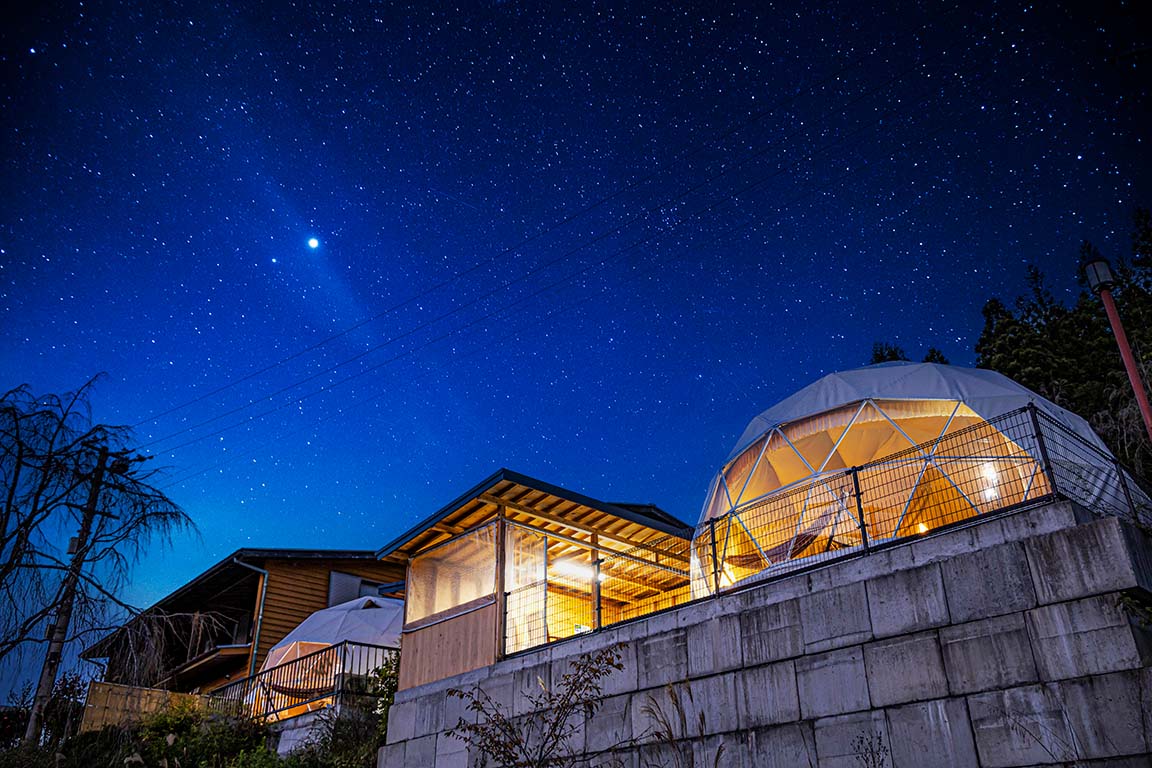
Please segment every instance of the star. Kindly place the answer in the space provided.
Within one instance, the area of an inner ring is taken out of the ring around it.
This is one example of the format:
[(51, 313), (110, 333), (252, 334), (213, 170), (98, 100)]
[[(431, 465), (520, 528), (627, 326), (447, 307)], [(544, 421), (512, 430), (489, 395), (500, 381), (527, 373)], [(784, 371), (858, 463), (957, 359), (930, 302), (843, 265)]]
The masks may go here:
[(317, 238), (313, 237), (306, 242), (310, 249), (317, 249), (320, 243)]

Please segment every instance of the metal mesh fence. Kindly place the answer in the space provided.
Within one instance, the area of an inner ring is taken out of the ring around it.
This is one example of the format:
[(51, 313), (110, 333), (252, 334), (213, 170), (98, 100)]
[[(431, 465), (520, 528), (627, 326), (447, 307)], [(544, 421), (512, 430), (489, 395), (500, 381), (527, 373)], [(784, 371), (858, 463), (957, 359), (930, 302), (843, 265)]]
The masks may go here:
[(697, 526), (692, 545), (692, 594), (694, 598), (867, 551), (871, 547), (910, 538), (1058, 498), (1069, 498), (1093, 511), (1146, 522), (1152, 520), (1152, 504), (1147, 493), (1111, 455), (1036, 407), (1027, 407), (964, 428), (862, 466), (821, 474), (777, 491)]
[(640, 546), (614, 549), (604, 545), (577, 546), (571, 540), (550, 537), (541, 532), (547, 554), (538, 571), (545, 577), (513, 587), (505, 595), (504, 652), (514, 653), (684, 603), (691, 599), (689, 581), (690, 539), (670, 535), (652, 539)]
[[(691, 539), (668, 535), (631, 548), (589, 544), (581, 547), (539, 531), (541, 562), (521, 555), (520, 580), (510, 576), (506, 598), (505, 653), (513, 653), (701, 599), (743, 585), (862, 554), (874, 548), (1065, 497), (1099, 513), (1152, 522), (1151, 497), (1111, 455), (1054, 418), (1031, 406), (969, 425), (868, 464), (819, 473), (699, 524)], [(534, 574), (530, 581), (522, 577), (526, 567)]]
[(205, 696), (207, 706), (214, 711), (235, 716), (247, 716), (268, 721), (282, 720), (324, 707), (346, 696), (373, 696), (372, 673), (384, 664), (386, 656), (396, 651), (381, 646), (347, 641), (300, 657), (225, 686)]

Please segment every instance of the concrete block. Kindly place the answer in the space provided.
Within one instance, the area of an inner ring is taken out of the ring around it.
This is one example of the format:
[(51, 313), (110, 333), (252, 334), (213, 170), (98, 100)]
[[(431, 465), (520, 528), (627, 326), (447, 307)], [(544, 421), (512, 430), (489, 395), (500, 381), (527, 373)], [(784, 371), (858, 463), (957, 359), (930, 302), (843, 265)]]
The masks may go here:
[(1149, 746), (1143, 727), (1141, 680), (1141, 671), (1130, 671), (1065, 681), (1058, 684), (1064, 715), (1074, 737), (1073, 741), (1078, 758), (1104, 758), (1147, 753)]
[(414, 732), (413, 736), (417, 737), (437, 733), (455, 724), (453, 723), (445, 724), (444, 719), (446, 693), (434, 693), (411, 702), (415, 707), (416, 712)]
[(1141, 649), (1128, 616), (1119, 605), (1115, 595), (1101, 595), (1080, 600), (1041, 607), (1028, 612), (1027, 621), (1041, 680), (1055, 680), (1136, 668), (1142, 665)]
[(846, 713), (869, 708), (870, 703), (862, 648), (857, 646), (799, 658), (795, 661), (798, 692), (802, 717), (806, 719)]
[(950, 689), (953, 694), (963, 694), (1021, 685), (1039, 680), (1028, 631), (1023, 614), (1016, 613), (939, 629), (939, 638), (946, 672)]
[(1143, 535), (1118, 519), (1109, 517), (1031, 539), (1025, 543), (1038, 599), (1042, 605), (1143, 586), (1134, 551), (1137, 537)]
[(863, 646), (870, 701), (873, 707), (881, 707), (942, 697), (948, 695), (948, 686), (936, 632), (931, 631), (880, 640)]
[(377, 756), (377, 768), (405, 768), (405, 742), (401, 742), (382, 746), (379, 750)]
[(1077, 525), (1082, 519), (1071, 502), (1061, 502), (1023, 511), (1001, 518), (1007, 540), (1021, 540)]
[(880, 711), (871, 711), (818, 719), (814, 725), (816, 748), (820, 768), (859, 768), (864, 765), (870, 768), (891, 767), (891, 742), (884, 713)]
[(417, 705), (415, 699), (404, 702), (394, 702), (389, 710), (387, 731), (389, 744), (407, 740), (415, 737)]
[(966, 704), (962, 697), (909, 704), (887, 710), (887, 719), (893, 768), (948, 768), (977, 765), (975, 747)]
[[(550, 680), (558, 682), (570, 671), (574, 662), (582, 656), (596, 653), (607, 648), (615, 648), (622, 669), (611, 671), (601, 679), (601, 691), (603, 696), (610, 696), (634, 692), (638, 685), (638, 667), (636, 659), (636, 647), (634, 643), (628, 642), (621, 643), (617, 642), (598, 644), (583, 642), (573, 648), (576, 652), (561, 656), (555, 655), (551, 663)], [(590, 638), (581, 638), (582, 642)]]
[(635, 699), (630, 693), (603, 699), (601, 705), (585, 724), (585, 751), (594, 753), (617, 748), (630, 742), (633, 736), (632, 725), (632, 706)]
[(789, 660), (759, 667), (747, 668), (737, 673), (735, 678), (739, 703), (739, 728), (746, 729), (794, 721), (800, 718), (799, 701), (794, 661)]
[(1074, 761), (1078, 758), (1074, 739), (1058, 695), (1051, 685), (1033, 685), (969, 696), (968, 703), (974, 739), (982, 768), (1006, 768)]
[(688, 659), (688, 676), (695, 677), (737, 669), (743, 666), (740, 632), (740, 618), (736, 615), (730, 614), (717, 616), (703, 622), (686, 627)]
[(800, 604), (796, 598), (782, 602), (765, 605), (751, 605), (739, 615), (740, 635), (744, 665), (751, 666), (795, 657), (804, 653), (804, 644), (800, 614)]
[(468, 768), (470, 760), (467, 744), (454, 736), (447, 733), (439, 733), (436, 739), (436, 751), (435, 764), (436, 768)]
[(874, 578), (865, 583), (873, 636), (880, 638), (924, 630), (948, 624), (949, 616), (942, 575), (938, 563), (896, 572)]
[(1141, 671), (1129, 671), (1049, 684), (1036, 685), (969, 697), (969, 705), (981, 764), (993, 768), (1037, 763), (1070, 762), (1148, 753), (1148, 740), (1143, 727), (1141, 704)]
[(806, 653), (818, 652), (860, 643), (872, 638), (872, 634), (866, 590), (863, 582), (815, 593), (800, 599), (801, 622)]
[(958, 556), (942, 562), (941, 566), (951, 621), (960, 623), (1014, 612), (1031, 608), (1037, 603), (1023, 543), (1010, 542), (995, 547)]
[(404, 762), (404, 766), (432, 766), (436, 764), (436, 735), (429, 735), (416, 738), (406, 742)]
[(910, 546), (915, 564), (921, 565), (948, 560), (974, 551), (979, 548), (972, 528), (970, 527), (957, 529), (913, 541)]
[(643, 689), (661, 686), (671, 682), (681, 681), (687, 678), (687, 632), (683, 628), (636, 640), (636, 658), (639, 688)]
[[(695, 738), (735, 730), (738, 724), (738, 707), (735, 680), (736, 672), (695, 680), (670, 684), (658, 689), (638, 693), (633, 699), (631, 707), (633, 736), (641, 741)], [(662, 724), (670, 724), (673, 730), (669, 735)]]
[(750, 744), (750, 735), (744, 732), (713, 735), (692, 741), (693, 761), (685, 765), (706, 768), (719, 765), (725, 768), (754, 768), (755, 764), (751, 763), (749, 758)]
[(817, 768), (817, 757), (815, 741), (811, 723), (802, 722), (770, 727), (754, 729), (749, 732), (748, 763), (749, 768)]
[[(491, 701), (491, 704), (503, 712), (511, 713), (515, 699), (515, 687), (513, 675), (507, 674), (490, 676), (479, 683), (477, 687), (483, 691)], [(467, 689), (462, 689), (466, 692), (472, 692)]]
[(518, 716), (535, 711), (533, 700), (539, 701), (542, 695), (552, 687), (551, 668), (551, 663), (542, 663), (523, 667), (512, 673), (512, 707), (510, 712), (511, 716)]

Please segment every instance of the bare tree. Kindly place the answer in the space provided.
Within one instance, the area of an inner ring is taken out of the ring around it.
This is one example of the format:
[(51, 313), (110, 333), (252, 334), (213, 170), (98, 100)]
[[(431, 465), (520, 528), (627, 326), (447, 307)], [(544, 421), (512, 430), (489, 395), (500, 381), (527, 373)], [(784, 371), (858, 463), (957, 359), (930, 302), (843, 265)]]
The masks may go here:
[(43, 677), (51, 692), (63, 645), (109, 628), (115, 619), (136, 611), (118, 597), (139, 557), (153, 544), (169, 542), (175, 533), (193, 527), (187, 515), (152, 483), (158, 471), (140, 468), (145, 457), (131, 455), (132, 436), (130, 428), (93, 424), (88, 400), (95, 378), (73, 393), (36, 396), (24, 385), (0, 396), (0, 608), (0, 662), (43, 645), (49, 646)]

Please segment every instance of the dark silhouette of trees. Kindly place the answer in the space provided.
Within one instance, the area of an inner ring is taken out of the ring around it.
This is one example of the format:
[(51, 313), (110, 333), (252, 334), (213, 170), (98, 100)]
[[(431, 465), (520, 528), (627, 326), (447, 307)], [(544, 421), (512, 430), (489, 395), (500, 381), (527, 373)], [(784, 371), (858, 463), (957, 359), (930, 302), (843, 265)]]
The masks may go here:
[[(1029, 273), (1027, 291), (1010, 306), (995, 297), (983, 306), (984, 326), (976, 346), (977, 366), (998, 371), (1060, 405), (1085, 417), (1120, 459), (1142, 477), (1152, 479), (1152, 451), (1114, 339), (1099, 298), (1083, 287), (1071, 307), (1057, 300), (1050, 291), (1040, 270), (1033, 267)], [(1142, 208), (1135, 213), (1131, 257), (1115, 259), (1113, 265), (1118, 281), (1114, 296), (1146, 383), (1152, 364), (1152, 217)], [(1081, 245), (1081, 258), (1098, 253), (1090, 242)]]
[[(93, 424), (88, 400), (95, 378), (73, 393), (61, 395), (35, 395), (24, 385), (0, 395), (0, 619), (0, 662), (40, 660), (33, 650), (49, 646), (48, 628), (66, 625), (68, 632), (59, 639), (69, 643), (108, 629), (116, 620), (135, 610), (118, 597), (139, 557), (152, 546), (169, 542), (175, 533), (191, 528), (190, 518), (154, 484), (158, 472), (142, 468), (143, 457), (133, 455), (130, 428)], [(50, 694), (56, 673), (54, 668), (46, 688)], [(84, 530), (85, 516), (91, 524)]]

